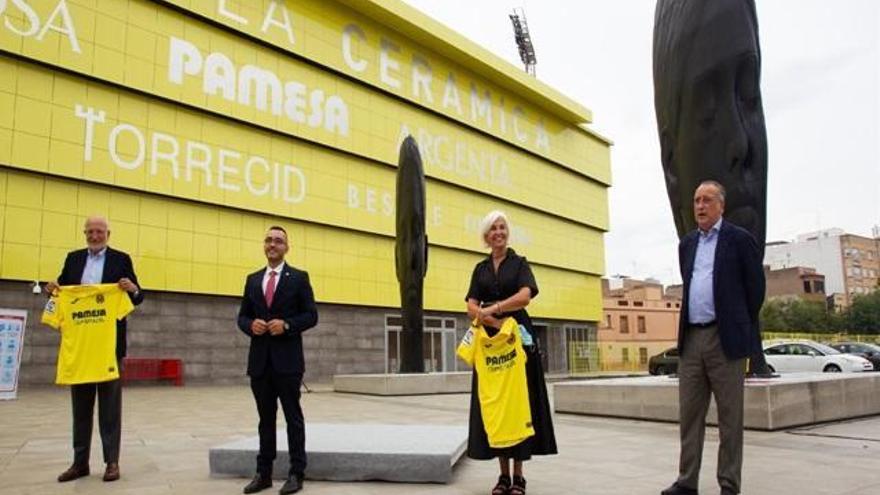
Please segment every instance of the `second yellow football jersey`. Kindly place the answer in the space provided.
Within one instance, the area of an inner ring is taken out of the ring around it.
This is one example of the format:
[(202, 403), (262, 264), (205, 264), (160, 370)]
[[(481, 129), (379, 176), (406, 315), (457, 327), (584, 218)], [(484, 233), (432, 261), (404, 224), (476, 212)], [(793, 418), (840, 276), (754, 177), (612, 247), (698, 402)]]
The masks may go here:
[(525, 365), (527, 358), (522, 345), (516, 320), (507, 317), (498, 333), (490, 337), (481, 325), (472, 326), (459, 345), (457, 353), (466, 362), (474, 367), (477, 374), (479, 398), (482, 418), (489, 444), (492, 448), (503, 448), (516, 445), (535, 434), (532, 424)]

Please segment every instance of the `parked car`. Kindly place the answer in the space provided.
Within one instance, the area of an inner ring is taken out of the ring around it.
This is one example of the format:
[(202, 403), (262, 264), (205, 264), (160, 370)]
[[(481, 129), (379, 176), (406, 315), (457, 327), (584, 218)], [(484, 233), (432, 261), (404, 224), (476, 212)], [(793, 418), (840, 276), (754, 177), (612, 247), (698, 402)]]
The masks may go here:
[(831, 347), (813, 341), (805, 340), (803, 341), (793, 341), (769, 343), (765, 343), (764, 348), (767, 364), (772, 372), (786, 373), (793, 372), (860, 372), (873, 370), (873, 365), (866, 359), (848, 354), (843, 354)]
[(655, 375), (677, 374), (679, 357), (677, 347), (672, 347), (650, 358), (648, 362), (648, 369), (650, 374)]
[(874, 371), (880, 371), (880, 345), (871, 343), (855, 342), (837, 342), (829, 345), (840, 352), (860, 356), (870, 361), (874, 367)]

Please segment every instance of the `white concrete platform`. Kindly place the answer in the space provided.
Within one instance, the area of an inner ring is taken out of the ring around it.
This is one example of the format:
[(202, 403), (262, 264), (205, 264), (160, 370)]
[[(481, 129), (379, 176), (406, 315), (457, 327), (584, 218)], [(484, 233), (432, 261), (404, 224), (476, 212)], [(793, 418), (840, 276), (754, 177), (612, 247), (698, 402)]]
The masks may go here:
[[(747, 379), (745, 391), (745, 409), (744, 424), (747, 429), (771, 431), (798, 426), (880, 414), (880, 373), (799, 373), (768, 379)], [(554, 384), (554, 403), (556, 412), (678, 422), (678, 379), (666, 376), (646, 377), (563, 382)], [(707, 419), (708, 424), (717, 424), (714, 398)]]
[(335, 392), (353, 393), (384, 396), (394, 396), (440, 394), (469, 393), (471, 385), (471, 371), (459, 372), (427, 373), (403, 374), (359, 374), (333, 375), (333, 388)]
[[(458, 426), (367, 424), (306, 424), (306, 449), (308, 464), (305, 477), (312, 480), (349, 481), (381, 480), (397, 482), (436, 483), (447, 483), (451, 480), (453, 467), (466, 450), (467, 428)], [(209, 458), (211, 476), (252, 477), (255, 472), (259, 438), (252, 437), (231, 442), (210, 449)], [(273, 469), (273, 478), (286, 479), (289, 467), (286, 432), (279, 429), (277, 436), (278, 453)]]

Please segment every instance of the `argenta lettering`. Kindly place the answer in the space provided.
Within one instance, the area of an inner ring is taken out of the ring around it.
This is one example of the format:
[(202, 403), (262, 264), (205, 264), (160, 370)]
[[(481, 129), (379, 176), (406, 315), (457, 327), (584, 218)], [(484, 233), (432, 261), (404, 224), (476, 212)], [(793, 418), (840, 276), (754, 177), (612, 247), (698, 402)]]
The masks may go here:
[(499, 366), (509, 362), (515, 359), (517, 355), (516, 349), (512, 349), (509, 353), (499, 356), (485, 356), (486, 365), (487, 367), (495, 366)]
[(106, 316), (107, 312), (106, 309), (94, 309), (96, 310), (91, 310), (75, 311), (70, 314), (73, 320), (83, 319), (88, 318), (97, 318)]
[(249, 64), (237, 68), (230, 57), (221, 52), (202, 53), (192, 42), (170, 36), (168, 78), (171, 83), (182, 85), (186, 76), (202, 76), (202, 91), (207, 95), (220, 95), (225, 99), (277, 116), (284, 116), (294, 123), (307, 125), (313, 128), (323, 127), (326, 131), (343, 136), (349, 136), (348, 108), (344, 100), (337, 95), (327, 96), (322, 89), (308, 90), (305, 84), (296, 80), (282, 81), (276, 73), (269, 69)]

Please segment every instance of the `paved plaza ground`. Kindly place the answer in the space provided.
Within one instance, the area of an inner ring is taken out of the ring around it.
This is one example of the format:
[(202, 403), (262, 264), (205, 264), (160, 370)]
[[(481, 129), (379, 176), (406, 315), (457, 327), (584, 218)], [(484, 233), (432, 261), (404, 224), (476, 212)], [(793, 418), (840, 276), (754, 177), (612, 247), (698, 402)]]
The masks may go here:
[[(92, 448), (92, 476), (62, 485), (54, 480), (71, 460), (69, 391), (63, 388), (32, 388), (19, 391), (19, 400), (0, 402), (0, 493), (5, 494), (230, 494), (240, 493), (246, 479), (211, 479), (208, 469), (208, 449), (221, 443), (256, 434), (256, 413), (250, 391), (246, 386), (137, 386), (125, 389), (121, 481), (104, 484), (99, 477), (103, 470), (97, 431)], [(676, 477), (678, 451), (678, 426), (673, 424), (558, 414), (554, 421), (561, 455), (534, 459), (525, 466), (529, 494), (655, 495)], [(743, 493), (749, 495), (809, 495), (880, 494), (880, 417), (771, 433), (746, 431), (746, 443)], [(306, 421), (356, 423), (463, 424), (467, 421), (468, 395), (452, 395), (385, 398), (332, 393), (327, 386), (317, 386), (302, 398)], [(498, 463), (474, 461), (464, 458), (457, 464), (453, 481), (450, 485), (397, 484), (380, 482), (340, 483), (306, 481), (304, 495), (437, 494), (487, 494), (494, 483)], [(704, 458), (701, 494), (718, 494), (714, 478), (717, 431), (709, 428)], [(262, 493), (277, 493), (279, 483)]]

